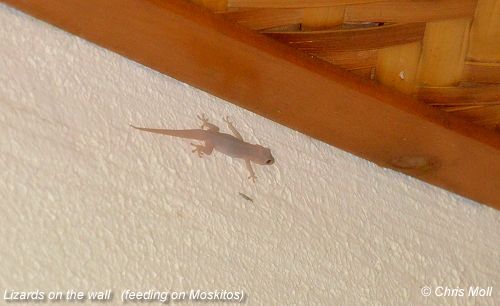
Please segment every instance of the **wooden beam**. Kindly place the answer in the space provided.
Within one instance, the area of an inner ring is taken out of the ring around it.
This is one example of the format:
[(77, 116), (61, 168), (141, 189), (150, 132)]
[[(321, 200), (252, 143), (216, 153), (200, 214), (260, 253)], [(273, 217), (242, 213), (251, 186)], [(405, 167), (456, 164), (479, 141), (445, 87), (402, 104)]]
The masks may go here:
[(319, 60), (310, 57), (260, 34), (253, 32), (182, 0), (66, 0), (1, 0), (10, 5), (152, 68), (167, 74), (285, 125), (370, 160), (384, 167), (389, 167), (500, 209), (500, 136), (496, 133), (465, 122), (451, 115), (434, 109), (404, 95), (360, 79)]

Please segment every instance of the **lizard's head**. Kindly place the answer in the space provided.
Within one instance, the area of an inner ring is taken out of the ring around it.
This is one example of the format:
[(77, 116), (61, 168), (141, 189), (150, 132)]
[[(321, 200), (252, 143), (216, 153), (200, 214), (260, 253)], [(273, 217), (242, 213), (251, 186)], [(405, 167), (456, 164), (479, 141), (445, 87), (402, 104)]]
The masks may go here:
[(274, 158), (271, 153), (270, 149), (263, 147), (259, 145), (255, 145), (256, 151), (256, 153), (251, 160), (255, 163), (262, 165), (271, 165), (275, 162)]

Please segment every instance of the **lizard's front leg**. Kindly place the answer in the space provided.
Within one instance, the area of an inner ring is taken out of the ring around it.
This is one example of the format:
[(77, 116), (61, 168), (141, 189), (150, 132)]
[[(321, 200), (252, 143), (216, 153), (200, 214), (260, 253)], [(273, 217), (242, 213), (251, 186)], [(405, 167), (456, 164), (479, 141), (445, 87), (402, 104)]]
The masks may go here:
[(228, 127), (231, 131), (234, 136), (238, 139), (242, 141), (243, 141), (243, 137), (241, 135), (236, 129), (234, 126), (233, 122), (230, 121), (229, 116), (225, 116), (227, 117), (223, 117), (223, 121), (226, 122)]
[(200, 158), (204, 155), (202, 154), (210, 155), (213, 151), (214, 147), (212, 143), (206, 141), (205, 144), (206, 145), (202, 145), (191, 143), (191, 145), (195, 148), (191, 151), (194, 153), (196, 152)]
[(250, 160), (245, 160), (245, 164), (247, 169), (248, 170), (250, 175), (249, 175), (248, 179), (251, 179), (255, 184), (255, 182), (257, 178), (253, 169), (251, 165), (251, 164)]

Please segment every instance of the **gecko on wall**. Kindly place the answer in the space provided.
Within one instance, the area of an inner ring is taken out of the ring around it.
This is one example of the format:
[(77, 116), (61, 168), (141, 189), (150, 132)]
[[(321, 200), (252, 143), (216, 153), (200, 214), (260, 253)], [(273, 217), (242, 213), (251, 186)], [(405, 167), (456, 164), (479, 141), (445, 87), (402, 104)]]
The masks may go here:
[(236, 129), (228, 117), (223, 118), (233, 135), (219, 132), (219, 127), (209, 122), (207, 118), (204, 116), (197, 116), (202, 122), (201, 129), (196, 129), (180, 130), (162, 129), (144, 128), (131, 125), (130, 126), (139, 130), (182, 138), (198, 140), (204, 142), (204, 145), (190, 143), (194, 148), (192, 152), (196, 152), (198, 156), (209, 155), (215, 150), (233, 158), (243, 159), (250, 175), (247, 177), (255, 182), (256, 176), (251, 163), (262, 165), (272, 165), (275, 160), (271, 153), (270, 149), (256, 144), (252, 144), (244, 141), (241, 135)]

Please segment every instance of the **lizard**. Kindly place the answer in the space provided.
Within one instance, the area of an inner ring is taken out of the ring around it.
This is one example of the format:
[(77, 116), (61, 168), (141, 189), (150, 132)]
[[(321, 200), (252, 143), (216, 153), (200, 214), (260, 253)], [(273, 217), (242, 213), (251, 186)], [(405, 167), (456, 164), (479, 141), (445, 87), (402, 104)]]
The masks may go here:
[(198, 140), (204, 142), (204, 145), (191, 143), (194, 148), (191, 152), (197, 153), (200, 158), (204, 155), (210, 155), (215, 150), (228, 156), (235, 158), (243, 159), (249, 174), (248, 178), (255, 182), (256, 176), (251, 163), (262, 165), (272, 165), (275, 161), (270, 149), (256, 144), (252, 144), (244, 141), (241, 135), (227, 116), (223, 118), (233, 135), (225, 133), (221, 133), (219, 127), (209, 122), (205, 115), (197, 116), (202, 122), (200, 129), (175, 130), (169, 129), (161, 129), (138, 127), (130, 124), (130, 127), (143, 131), (188, 139)]

